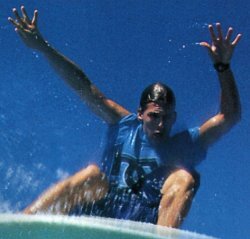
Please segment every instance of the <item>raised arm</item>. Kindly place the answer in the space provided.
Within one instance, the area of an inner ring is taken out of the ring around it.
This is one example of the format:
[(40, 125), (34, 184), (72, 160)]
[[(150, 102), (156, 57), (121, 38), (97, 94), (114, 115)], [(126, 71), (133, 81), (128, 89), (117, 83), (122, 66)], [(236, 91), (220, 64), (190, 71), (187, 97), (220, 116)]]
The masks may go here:
[(207, 49), (211, 58), (217, 73), (220, 85), (221, 90), (220, 111), (219, 113), (204, 123), (200, 128), (200, 133), (203, 144), (207, 147), (214, 143), (216, 141), (223, 135), (229, 131), (241, 118), (241, 107), (239, 95), (237, 87), (234, 78), (230, 65), (231, 60), (233, 52), (235, 47), (238, 43), (241, 37), (239, 33), (233, 41), (231, 41), (233, 30), (230, 26), (224, 39), (220, 23), (216, 23), (217, 32), (217, 36), (212, 25), (209, 25), (209, 29), (211, 37), (212, 43), (210, 44), (206, 42), (202, 42), (199, 44)]
[(55, 70), (77, 93), (90, 108), (90, 109), (108, 123), (113, 124), (120, 120), (124, 116), (128, 115), (130, 112), (118, 104), (111, 100), (106, 98), (88, 78), (82, 70), (73, 62), (64, 56), (56, 50), (46, 41), (44, 39), (40, 33), (37, 26), (38, 12), (37, 10), (34, 11), (34, 15), (32, 21), (29, 17), (26, 12), (24, 7), (22, 5), (21, 10), (22, 16), (21, 18), (16, 9), (12, 9), (16, 19), (8, 18), (8, 19), (15, 27), (15, 31), (19, 34), (24, 43), (29, 47), (39, 51), (44, 55)]

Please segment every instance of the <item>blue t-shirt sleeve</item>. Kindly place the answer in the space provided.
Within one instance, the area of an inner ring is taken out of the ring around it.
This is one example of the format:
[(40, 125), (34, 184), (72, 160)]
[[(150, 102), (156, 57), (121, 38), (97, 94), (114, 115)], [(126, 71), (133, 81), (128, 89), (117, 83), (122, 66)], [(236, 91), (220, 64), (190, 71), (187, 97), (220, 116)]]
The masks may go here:
[(122, 131), (127, 130), (132, 128), (130, 127), (137, 126), (138, 124), (138, 122), (137, 115), (133, 113), (131, 114), (130, 114), (124, 117), (117, 123), (117, 127), (118, 127), (120, 131)]
[(188, 129), (189, 134), (192, 141), (191, 148), (191, 155), (194, 157), (189, 159), (191, 165), (194, 167), (201, 163), (205, 158), (207, 154), (207, 150), (204, 146), (200, 140), (200, 128), (198, 127), (194, 127), (196, 128), (192, 128)]
[(200, 132), (199, 127), (194, 127), (196, 128), (192, 128), (188, 129), (188, 131), (193, 142), (197, 142), (199, 140)]
[(133, 121), (137, 120), (137, 115), (134, 113), (132, 113), (128, 115), (123, 117), (124, 118), (120, 118), (122, 119), (117, 123), (120, 124), (125, 124), (129, 122), (135, 122)]
[(199, 127), (194, 127), (196, 128), (191, 128), (187, 130), (177, 134), (172, 138), (171, 146), (171, 150), (170, 150), (173, 157), (177, 163), (178, 164), (182, 166), (190, 169), (194, 169), (199, 163), (205, 159), (206, 155), (206, 150), (203, 146), (200, 141), (200, 136)]
[(138, 122), (136, 114), (132, 113), (124, 117), (119, 121), (115, 124), (109, 126), (108, 129), (107, 136), (107, 140), (111, 142), (109, 143), (116, 144), (118, 134), (121, 135), (125, 134), (125, 132), (135, 125), (139, 123)]

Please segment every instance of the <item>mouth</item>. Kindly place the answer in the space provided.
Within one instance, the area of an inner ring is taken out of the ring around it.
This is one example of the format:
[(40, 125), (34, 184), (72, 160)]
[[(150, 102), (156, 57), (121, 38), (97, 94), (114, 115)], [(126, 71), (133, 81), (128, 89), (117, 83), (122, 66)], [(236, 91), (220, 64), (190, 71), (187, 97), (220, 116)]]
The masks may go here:
[(153, 137), (156, 138), (162, 138), (164, 136), (164, 132), (162, 131), (156, 131), (153, 133)]

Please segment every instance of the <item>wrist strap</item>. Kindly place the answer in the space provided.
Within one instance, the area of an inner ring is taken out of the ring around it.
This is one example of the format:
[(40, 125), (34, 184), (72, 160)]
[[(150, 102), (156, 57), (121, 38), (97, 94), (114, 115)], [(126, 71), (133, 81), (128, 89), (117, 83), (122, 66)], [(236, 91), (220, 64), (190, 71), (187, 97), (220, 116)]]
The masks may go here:
[(215, 70), (218, 72), (223, 72), (229, 69), (230, 68), (230, 64), (229, 63), (227, 64), (221, 63), (223, 62), (217, 62), (219, 63), (215, 63), (214, 66)]

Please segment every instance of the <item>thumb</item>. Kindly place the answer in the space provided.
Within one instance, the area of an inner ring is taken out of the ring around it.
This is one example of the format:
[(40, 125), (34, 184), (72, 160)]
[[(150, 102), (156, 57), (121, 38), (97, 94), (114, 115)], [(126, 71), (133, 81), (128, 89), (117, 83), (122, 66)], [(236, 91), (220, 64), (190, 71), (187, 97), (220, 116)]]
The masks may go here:
[(209, 43), (205, 42), (200, 42), (199, 45), (203, 47), (209, 48), (210, 50), (211, 47)]
[(211, 57), (213, 56), (212, 46), (208, 43), (206, 42), (200, 42), (199, 45), (206, 48), (208, 51)]

